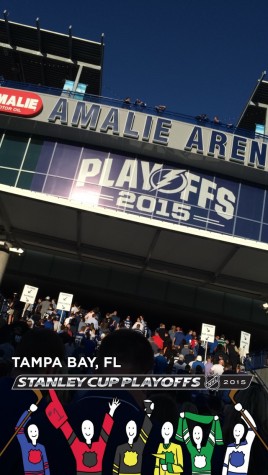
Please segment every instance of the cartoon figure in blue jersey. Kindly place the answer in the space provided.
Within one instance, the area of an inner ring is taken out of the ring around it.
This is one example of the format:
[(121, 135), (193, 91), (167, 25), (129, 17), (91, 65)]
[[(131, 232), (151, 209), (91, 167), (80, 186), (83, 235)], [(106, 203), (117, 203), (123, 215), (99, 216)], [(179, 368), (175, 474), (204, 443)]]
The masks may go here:
[(244, 410), (241, 404), (238, 403), (234, 406), (237, 411), (246, 416), (244, 419), (248, 429), (245, 439), (246, 440), (242, 440), (245, 432), (245, 428), (242, 423), (237, 423), (233, 429), (233, 433), (235, 441), (227, 446), (222, 473), (222, 475), (232, 475), (233, 473), (241, 475), (246, 475), (248, 472), (249, 461), (252, 444), (254, 440), (255, 436), (254, 428), (256, 428), (256, 424), (252, 417), (247, 410)]
[(27, 431), (30, 442), (27, 438), (24, 430), (26, 423), (30, 420), (29, 413), (35, 412), (37, 410), (37, 406), (34, 404), (32, 404), (29, 410), (24, 412), (20, 418), (16, 426), (16, 430), (19, 428), (17, 435), (17, 438), (20, 444), (22, 454), (24, 470), (25, 475), (50, 475), (49, 466), (46, 453), (44, 446), (37, 442), (39, 435), (39, 431), (38, 427), (34, 424), (29, 424)]

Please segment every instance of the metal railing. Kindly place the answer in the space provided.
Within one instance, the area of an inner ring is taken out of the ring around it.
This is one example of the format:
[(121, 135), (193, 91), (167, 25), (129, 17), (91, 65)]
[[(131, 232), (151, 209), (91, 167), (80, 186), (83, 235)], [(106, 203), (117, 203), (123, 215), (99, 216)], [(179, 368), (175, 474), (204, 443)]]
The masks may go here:
[(126, 104), (123, 99), (117, 99), (108, 97), (89, 94), (80, 94), (79, 92), (67, 91), (62, 89), (46, 86), (6, 80), (0, 76), (0, 86), (22, 90), (25, 90), (45, 94), (66, 97), (77, 100), (81, 100), (87, 102), (92, 102), (98, 104), (131, 110), (152, 115), (159, 116), (209, 128), (211, 129), (238, 135), (248, 138), (254, 139), (258, 137), (264, 141), (268, 141), (268, 136), (254, 133), (256, 132), (239, 128), (238, 128), (233, 124), (220, 123), (216, 124), (213, 120), (208, 119), (204, 120), (199, 116), (193, 116), (171, 111), (168, 108), (161, 112), (157, 111), (156, 108), (146, 105), (137, 105), (134, 103)]
[(251, 353), (246, 357), (244, 361), (245, 369), (248, 371), (264, 368), (268, 368), (268, 350), (262, 350), (262, 351)]

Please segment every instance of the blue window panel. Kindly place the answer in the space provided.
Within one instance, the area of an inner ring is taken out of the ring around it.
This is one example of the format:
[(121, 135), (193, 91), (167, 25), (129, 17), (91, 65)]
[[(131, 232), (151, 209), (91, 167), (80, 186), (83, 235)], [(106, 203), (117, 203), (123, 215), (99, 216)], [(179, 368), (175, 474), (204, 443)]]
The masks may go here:
[(264, 224), (263, 223), (261, 238), (261, 242), (263, 242), (268, 243), (268, 225)]
[(55, 145), (55, 142), (47, 141), (45, 141), (42, 147), (38, 162), (36, 168), (36, 172), (41, 173), (47, 173), (53, 153)]
[[(219, 215), (218, 213), (212, 210), (210, 210), (208, 223), (207, 228), (210, 231), (223, 233), (232, 235), (233, 234), (234, 222), (234, 215), (228, 214), (229, 213), (224, 213), (224, 217)], [(231, 219), (226, 219), (226, 218), (230, 218)]]
[(234, 235), (237, 236), (258, 241), (259, 240), (260, 228), (260, 223), (255, 221), (247, 220), (246, 220), (242, 218), (237, 218)]
[(46, 176), (42, 174), (39, 174), (35, 173), (33, 177), (33, 179), (31, 185), (31, 191), (42, 192), (44, 183), (45, 181)]
[[(191, 206), (191, 208), (189, 212), (190, 214), (190, 218), (188, 221), (184, 221), (180, 220), (180, 224), (192, 226), (197, 227), (202, 229), (206, 229), (207, 227), (207, 220), (209, 215), (209, 211), (210, 210), (195, 206)], [(188, 203), (185, 202), (184, 205), (188, 207)]]
[(240, 195), (237, 212), (238, 216), (257, 221), (261, 220), (262, 213), (263, 207), (264, 193), (264, 189), (260, 188), (256, 186), (252, 186), (244, 184), (241, 184)]
[(68, 198), (69, 196), (72, 184), (72, 181), (70, 180), (56, 177), (52, 177), (48, 176), (46, 182), (44, 186), (43, 192), (49, 194), (60, 197)]
[(32, 182), (34, 175), (33, 173), (23, 172), (21, 172), (19, 176), (19, 178), (16, 187), (19, 188), (30, 190), (31, 190)]
[(264, 209), (263, 221), (264, 223), (268, 223), (268, 193), (266, 193), (266, 195)]
[(77, 169), (80, 153), (81, 155), (81, 147), (58, 143), (55, 150), (49, 170), (49, 174), (61, 177), (71, 178), (73, 179), (75, 175)]
[(17, 170), (13, 170), (2, 168), (0, 166), (0, 183), (5, 185), (14, 186), (17, 178), (18, 172)]

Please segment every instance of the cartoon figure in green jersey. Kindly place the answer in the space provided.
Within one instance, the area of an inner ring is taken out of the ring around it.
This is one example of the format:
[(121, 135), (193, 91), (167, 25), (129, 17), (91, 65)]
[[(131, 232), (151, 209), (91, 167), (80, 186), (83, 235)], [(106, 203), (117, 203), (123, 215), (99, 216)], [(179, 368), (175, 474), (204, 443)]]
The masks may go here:
[[(218, 416), (204, 416), (187, 412), (182, 414), (181, 412), (177, 432), (176, 439), (182, 442), (184, 441), (190, 454), (192, 463), (192, 475), (211, 475), (211, 461), (215, 445), (223, 445), (222, 433)], [(202, 446), (203, 434), (203, 430), (201, 426), (197, 425), (194, 427), (192, 435), (193, 443), (191, 440), (187, 420), (191, 420), (195, 422), (199, 422), (201, 424), (212, 424), (206, 445)]]

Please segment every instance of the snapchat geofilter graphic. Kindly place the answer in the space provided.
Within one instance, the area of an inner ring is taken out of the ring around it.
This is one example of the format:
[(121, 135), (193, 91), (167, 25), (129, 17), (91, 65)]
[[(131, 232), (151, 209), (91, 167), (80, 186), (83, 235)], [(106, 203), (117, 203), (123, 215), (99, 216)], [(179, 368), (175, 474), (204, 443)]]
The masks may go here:
[(165, 475), (171, 473), (179, 474), (183, 472), (183, 457), (181, 445), (170, 442), (170, 440), (173, 435), (174, 430), (173, 426), (171, 422), (165, 422), (162, 427), (161, 432), (163, 439), (163, 443), (160, 443), (159, 448), (158, 446), (157, 454), (153, 454), (156, 458), (156, 462), (154, 471), (154, 475)]
[(32, 404), (29, 410), (24, 412), (20, 418), (17, 424), (15, 429), (17, 432), (16, 436), (20, 444), (22, 455), (25, 475), (50, 475), (49, 466), (46, 453), (44, 446), (37, 442), (39, 435), (39, 431), (38, 427), (34, 424), (30, 424), (27, 430), (29, 438), (31, 442), (29, 442), (24, 432), (24, 428), (26, 424), (30, 419), (29, 413), (33, 413), (37, 410), (37, 406), (34, 404)]
[(152, 423), (150, 419), (151, 414), (154, 407), (154, 403), (148, 400), (144, 401), (146, 414), (143, 423), (138, 439), (134, 443), (137, 433), (137, 427), (136, 422), (132, 420), (127, 423), (126, 428), (126, 433), (128, 437), (128, 442), (117, 447), (113, 467), (113, 474), (118, 475), (141, 475), (142, 459), (143, 451), (152, 427)]
[[(176, 437), (180, 442), (185, 442), (191, 457), (192, 467), (192, 475), (211, 475), (211, 461), (215, 445), (223, 445), (222, 432), (218, 416), (204, 416), (187, 412), (182, 414), (181, 412)], [(187, 420), (189, 420), (203, 424), (212, 424), (206, 445), (202, 446), (203, 435), (203, 431), (202, 427), (197, 425), (194, 427), (192, 436), (194, 443), (194, 445), (191, 440)]]
[(241, 475), (246, 475), (248, 471), (250, 453), (253, 441), (255, 437), (255, 433), (254, 428), (256, 428), (256, 424), (252, 417), (247, 410), (244, 410), (241, 404), (239, 403), (235, 405), (235, 409), (240, 412), (242, 417), (245, 421), (247, 425), (248, 429), (244, 442), (242, 439), (244, 435), (245, 429), (243, 424), (239, 423), (234, 426), (233, 434), (235, 442), (227, 446), (222, 473), (222, 475), (233, 475), (233, 473)]
[(67, 416), (54, 390), (49, 390), (51, 400), (46, 409), (46, 414), (51, 423), (56, 429), (60, 428), (68, 442), (75, 458), (76, 462), (76, 470), (78, 475), (91, 474), (96, 474), (101, 475), (102, 471), (102, 464), (107, 442), (113, 426), (113, 416), (115, 411), (120, 404), (119, 400), (113, 399), (112, 403), (109, 403), (110, 411), (105, 414), (99, 438), (97, 442), (91, 442), (94, 434), (94, 426), (91, 420), (84, 420), (82, 424), (82, 433), (85, 439), (85, 442), (81, 442), (76, 435), (68, 421)]

